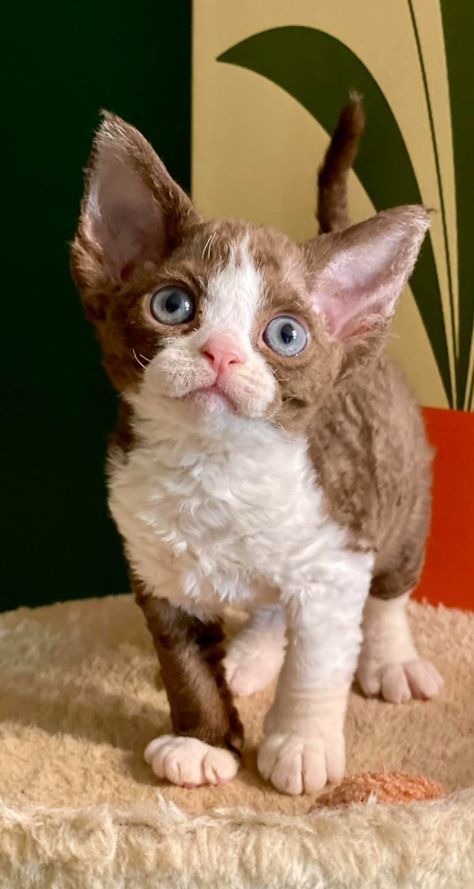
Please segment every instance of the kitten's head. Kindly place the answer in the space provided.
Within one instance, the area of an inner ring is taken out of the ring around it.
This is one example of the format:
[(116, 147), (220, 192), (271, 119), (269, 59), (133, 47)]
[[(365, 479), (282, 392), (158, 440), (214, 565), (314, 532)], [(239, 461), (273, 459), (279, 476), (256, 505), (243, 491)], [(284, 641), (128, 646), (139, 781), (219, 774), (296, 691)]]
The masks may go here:
[(89, 318), (97, 327), (107, 371), (119, 391), (149, 417), (155, 412), (195, 423), (226, 422), (236, 415), (247, 420), (265, 418), (289, 428), (301, 428), (348, 364), (348, 356), (370, 355), (393, 313), (397, 299), (412, 270), (429, 221), (429, 211), (419, 206), (398, 207), (340, 232), (323, 235), (301, 245), (272, 230), (228, 219), (205, 222), (140, 133), (114, 116), (106, 115), (94, 144), (78, 230), (72, 248), (72, 269)]

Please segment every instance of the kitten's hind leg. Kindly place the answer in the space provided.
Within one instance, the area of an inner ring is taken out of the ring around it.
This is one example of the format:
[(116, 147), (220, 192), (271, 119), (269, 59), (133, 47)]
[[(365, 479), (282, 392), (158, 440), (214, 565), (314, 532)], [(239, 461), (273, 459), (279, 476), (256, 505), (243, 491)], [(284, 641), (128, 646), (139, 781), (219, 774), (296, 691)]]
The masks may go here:
[(279, 672), (283, 661), (286, 640), (285, 633), (285, 618), (283, 609), (278, 605), (255, 610), (243, 628), (230, 643), (224, 663), (228, 685), (233, 693), (240, 696), (249, 695), (266, 687)]
[(387, 701), (395, 703), (407, 702), (412, 699), (428, 699), (437, 695), (443, 686), (443, 680), (436, 668), (431, 662), (420, 657), (413, 641), (406, 611), (409, 596), (409, 592), (392, 598), (382, 598), (373, 594), (369, 595), (365, 608), (363, 622), (364, 638), (359, 660), (357, 679), (366, 696), (380, 695)]

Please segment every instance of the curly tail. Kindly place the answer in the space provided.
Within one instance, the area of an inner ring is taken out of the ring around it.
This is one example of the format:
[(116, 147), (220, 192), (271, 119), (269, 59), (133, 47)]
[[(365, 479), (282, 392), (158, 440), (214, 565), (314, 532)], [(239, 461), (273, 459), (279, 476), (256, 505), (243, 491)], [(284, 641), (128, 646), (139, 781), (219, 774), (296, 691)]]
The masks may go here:
[(352, 94), (349, 103), (342, 109), (338, 122), (322, 164), (318, 172), (318, 192), (316, 218), (319, 224), (319, 233), (324, 233), (342, 229), (350, 225), (347, 206), (347, 181), (348, 175), (358, 151), (359, 142), (365, 126), (365, 117), (361, 97), (356, 94)]

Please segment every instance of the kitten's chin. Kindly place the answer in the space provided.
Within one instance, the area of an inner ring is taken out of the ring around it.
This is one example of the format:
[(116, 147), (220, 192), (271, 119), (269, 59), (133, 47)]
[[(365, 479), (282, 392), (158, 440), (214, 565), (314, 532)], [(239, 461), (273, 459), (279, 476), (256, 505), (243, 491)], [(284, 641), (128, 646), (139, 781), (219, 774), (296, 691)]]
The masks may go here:
[(174, 416), (180, 425), (201, 430), (220, 432), (225, 429), (266, 419), (266, 410), (259, 409), (259, 405), (247, 404), (245, 398), (239, 404), (239, 399), (215, 386), (196, 388), (185, 395), (163, 394), (157, 399), (160, 406), (160, 413), (165, 415), (170, 422)]
[(223, 392), (213, 387), (197, 390), (183, 397), (173, 399), (179, 415), (185, 425), (213, 436), (225, 434), (231, 428), (239, 428), (242, 423), (246, 425), (255, 419), (248, 415)]
[(195, 416), (199, 416), (207, 423), (213, 420), (222, 424), (234, 421), (250, 422), (265, 419), (266, 411), (257, 403), (249, 404), (247, 399), (243, 398), (242, 402), (235, 396), (226, 392), (215, 386), (195, 390), (180, 400)]
[(161, 398), (161, 412), (164, 412), (169, 422), (174, 418), (181, 425), (190, 428), (219, 432), (225, 428), (231, 423), (240, 419), (239, 412), (226, 395), (213, 387), (195, 390), (183, 396), (175, 396), (169, 395)]
[(186, 400), (192, 403), (202, 410), (213, 414), (228, 413), (238, 413), (235, 406), (227, 395), (223, 392), (215, 387), (207, 387), (209, 388), (198, 389), (186, 396)]

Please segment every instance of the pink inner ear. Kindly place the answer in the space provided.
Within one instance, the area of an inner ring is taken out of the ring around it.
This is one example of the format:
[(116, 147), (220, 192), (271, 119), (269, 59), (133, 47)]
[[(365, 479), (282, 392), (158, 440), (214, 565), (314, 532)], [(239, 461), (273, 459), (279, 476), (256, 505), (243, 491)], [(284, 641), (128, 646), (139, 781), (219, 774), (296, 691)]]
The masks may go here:
[(326, 250), (320, 272), (315, 271), (315, 285), (311, 300), (317, 312), (324, 317), (328, 330), (333, 336), (343, 339), (361, 335), (377, 327), (381, 327), (393, 315), (397, 300), (411, 272), (430, 218), (424, 208), (405, 207), (382, 213), (365, 222), (339, 233), (330, 241), (323, 242)]
[(135, 170), (129, 165), (108, 159), (98, 164), (91, 181), (84, 219), (84, 229), (88, 238), (100, 247), (107, 270), (116, 279), (126, 280), (133, 272), (136, 266), (147, 261), (160, 263), (165, 252), (166, 236), (164, 221), (150, 189)]
[(312, 301), (316, 311), (322, 315), (325, 321), (328, 331), (334, 336), (341, 339), (362, 335), (387, 319), (392, 314), (396, 299), (389, 299), (387, 294), (379, 291), (375, 294), (367, 293), (348, 292), (331, 293), (330, 286), (323, 292), (317, 292), (313, 294)]

